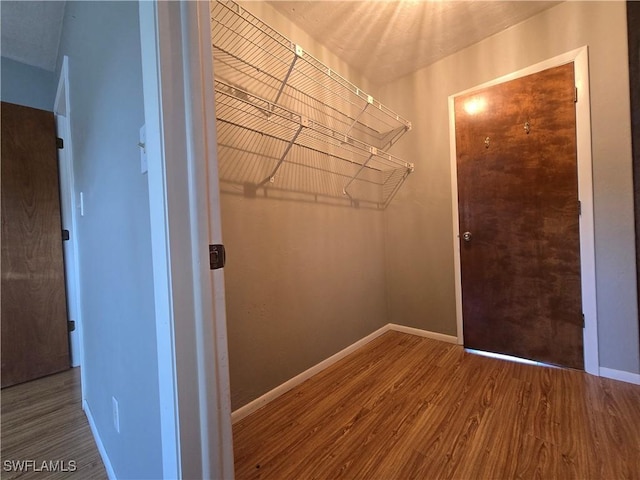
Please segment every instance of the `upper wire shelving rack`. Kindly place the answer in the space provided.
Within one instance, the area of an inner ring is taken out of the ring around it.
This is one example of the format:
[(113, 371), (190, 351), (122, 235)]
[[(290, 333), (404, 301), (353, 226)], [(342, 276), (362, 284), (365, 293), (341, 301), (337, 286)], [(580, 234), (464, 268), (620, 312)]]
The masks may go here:
[[(231, 113), (241, 111), (226, 104), (217, 113), (218, 121), (234, 128), (243, 128), (286, 142), (286, 147), (269, 179), (272, 183), (276, 172), (294, 146), (310, 149), (309, 141), (313, 132), (313, 151), (322, 151), (330, 157), (347, 161), (357, 166), (355, 172), (345, 185), (342, 193), (349, 195), (348, 187), (367, 170), (381, 172), (385, 191), (395, 192), (406, 176), (413, 171), (413, 164), (405, 162), (384, 152), (398, 141), (411, 127), (411, 123), (363, 91), (232, 0), (217, 0), (211, 3), (212, 39), (217, 102), (225, 101), (244, 105), (245, 113), (239, 116)], [(282, 136), (281, 125), (274, 136), (273, 126), (285, 110), (288, 114), (286, 125), (292, 127), (289, 136)], [(236, 149), (251, 151), (250, 146), (237, 144), (251, 137), (238, 135)], [(397, 179), (397, 184), (388, 189), (389, 179)], [(247, 107), (246, 102), (251, 97), (255, 105)], [(400, 175), (389, 174), (389, 170), (400, 171)], [(330, 139), (329, 143), (322, 146), (323, 140)], [(385, 193), (384, 203), (391, 198)], [(387, 158), (385, 162), (375, 162), (381, 158)]]
[(338, 74), (278, 32), (231, 0), (219, 0), (212, 3), (213, 44), (216, 76), (228, 83), (253, 93), (273, 103), (296, 111), (337, 131), (381, 149), (387, 149), (411, 128), (411, 123), (394, 112)]

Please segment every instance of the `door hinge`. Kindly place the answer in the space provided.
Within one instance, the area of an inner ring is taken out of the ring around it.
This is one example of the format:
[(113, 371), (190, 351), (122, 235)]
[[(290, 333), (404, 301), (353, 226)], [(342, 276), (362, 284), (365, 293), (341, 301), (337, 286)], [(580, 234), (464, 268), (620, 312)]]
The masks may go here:
[(579, 217), (582, 213), (581, 204), (581, 201), (578, 201), (578, 211)]
[(70, 238), (70, 234), (69, 230), (65, 229), (63, 229), (62, 232), (62, 240), (64, 241), (68, 241)]
[(58, 137), (57, 139), (56, 137), (56, 145), (57, 149), (63, 149), (64, 147), (64, 142), (62, 138)]
[(224, 245), (220, 244), (215, 244), (213, 245), (209, 245), (209, 249), (210, 269), (212, 270), (222, 268), (225, 266), (226, 260), (226, 254)]
[(574, 94), (574, 103), (577, 103), (578, 99), (578, 89), (579, 88), (575, 87)]
[(76, 327), (76, 322), (72, 320), (70, 320), (66, 323), (68, 323), (68, 331), (71, 332), (75, 331)]
[(582, 314), (582, 327), (584, 330), (585, 326), (585, 316), (586, 315)]

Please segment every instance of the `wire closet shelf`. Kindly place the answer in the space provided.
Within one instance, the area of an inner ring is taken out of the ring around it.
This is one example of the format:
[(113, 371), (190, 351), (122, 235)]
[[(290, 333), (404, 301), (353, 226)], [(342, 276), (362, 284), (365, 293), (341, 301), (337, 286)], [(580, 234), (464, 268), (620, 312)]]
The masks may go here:
[[(240, 128), (284, 142), (284, 149), (273, 170), (264, 180), (273, 182), (276, 173), (293, 147), (300, 147), (360, 166), (344, 186), (342, 193), (349, 195), (349, 188), (365, 169), (383, 172), (403, 170), (402, 181), (414, 169), (413, 165), (385, 152), (411, 129), (411, 123), (394, 112), (341, 76), (272, 28), (231, 0), (216, 0), (211, 6), (217, 120), (235, 128)], [(236, 148), (251, 148), (247, 145)]]

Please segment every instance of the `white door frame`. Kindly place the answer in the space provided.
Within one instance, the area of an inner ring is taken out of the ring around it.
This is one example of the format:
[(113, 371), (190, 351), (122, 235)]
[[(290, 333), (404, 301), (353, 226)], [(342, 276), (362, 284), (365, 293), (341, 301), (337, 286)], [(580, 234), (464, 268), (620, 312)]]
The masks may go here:
[(163, 478), (233, 478), (233, 459), (223, 272), (209, 270), (209, 243), (221, 243), (212, 63), (209, 2), (139, 2), (150, 209), (158, 358), (163, 466)]
[(501, 77), (456, 94), (449, 96), (450, 155), (452, 192), (453, 227), (457, 327), (458, 343), (463, 345), (462, 292), (460, 254), (458, 197), (454, 98), (459, 96), (558, 66), (574, 62), (575, 80), (577, 89), (576, 120), (578, 178), (578, 193), (581, 204), (580, 231), (581, 282), (582, 294), (582, 307), (585, 318), (585, 326), (583, 332), (584, 358), (585, 372), (599, 376), (598, 331), (596, 288), (594, 224), (590, 108), (588, 65), (588, 48), (584, 46), (518, 71)]
[[(66, 286), (66, 293), (69, 319), (75, 321), (76, 329), (69, 333), (72, 367), (82, 366), (84, 362), (83, 338), (82, 334), (83, 330), (81, 303), (81, 288), (79, 278), (77, 224), (77, 205), (74, 179), (72, 142), (70, 122), (71, 118), (68, 56), (64, 56), (61, 68), (54, 105), (54, 112), (58, 136), (64, 140), (64, 148), (58, 151), (59, 167), (61, 216), (63, 228), (70, 231), (70, 239), (64, 245), (64, 262)], [(82, 400), (84, 405), (84, 370), (81, 368), (81, 378)]]

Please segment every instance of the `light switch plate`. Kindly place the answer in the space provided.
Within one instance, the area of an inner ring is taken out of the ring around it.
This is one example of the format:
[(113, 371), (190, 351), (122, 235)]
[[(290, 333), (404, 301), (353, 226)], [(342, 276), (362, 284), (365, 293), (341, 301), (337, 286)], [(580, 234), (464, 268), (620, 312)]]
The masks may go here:
[(112, 397), (112, 401), (113, 421), (114, 427), (117, 433), (120, 433), (120, 424), (119, 405), (118, 400), (114, 397)]
[(140, 126), (139, 136), (139, 145), (140, 151), (141, 173), (144, 174), (148, 172), (148, 165), (146, 147), (146, 125)]

